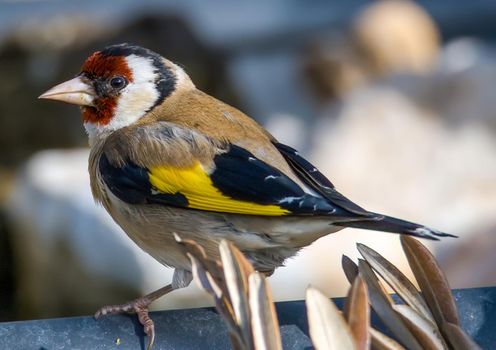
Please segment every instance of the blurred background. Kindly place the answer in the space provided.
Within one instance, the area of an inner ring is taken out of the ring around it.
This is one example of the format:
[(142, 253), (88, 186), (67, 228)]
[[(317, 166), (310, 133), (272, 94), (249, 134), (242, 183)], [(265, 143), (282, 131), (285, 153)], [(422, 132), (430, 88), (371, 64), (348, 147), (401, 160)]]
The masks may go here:
[[(453, 288), (496, 285), (496, 168), (496, 2), (489, 0), (462, 2), (448, 0), (412, 2), (408, 1), (282, 0), (262, 1), (194, 0), (100, 1), (71, 2), (55, 1), (0, 1), (0, 321), (91, 314), (102, 305), (124, 302), (169, 283), (172, 273), (139, 250), (92, 200), (87, 172), (87, 141), (77, 107), (36, 99), (46, 89), (77, 74), (84, 59), (92, 52), (112, 43), (127, 42), (147, 47), (184, 66), (199, 88), (241, 109), (264, 125), (281, 141), (296, 148), (319, 167), (345, 195), (370, 210), (413, 220), (460, 236), (428, 244), (438, 258)], [(356, 241), (365, 243), (402, 267), (405, 263), (397, 235), (348, 229), (322, 239), (304, 250), (270, 278), (276, 300), (302, 299), (309, 283), (334, 296), (343, 295), (347, 287), (340, 265), (342, 253), (356, 259)], [(154, 305), (158, 308), (192, 307), (210, 304), (209, 298), (192, 285), (185, 290), (176, 291)]]

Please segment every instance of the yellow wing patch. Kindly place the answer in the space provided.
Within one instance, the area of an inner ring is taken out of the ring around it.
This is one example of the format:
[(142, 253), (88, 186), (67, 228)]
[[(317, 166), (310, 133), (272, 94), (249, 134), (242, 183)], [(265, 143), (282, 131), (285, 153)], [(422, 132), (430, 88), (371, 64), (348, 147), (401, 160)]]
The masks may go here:
[(180, 193), (187, 198), (189, 208), (211, 211), (243, 214), (273, 216), (281, 216), (289, 213), (289, 211), (276, 205), (264, 205), (232, 199), (222, 194), (214, 185), (212, 181), (199, 162), (188, 168), (158, 167), (153, 167), (149, 169), (149, 178), (153, 187), (164, 193), (171, 194)]

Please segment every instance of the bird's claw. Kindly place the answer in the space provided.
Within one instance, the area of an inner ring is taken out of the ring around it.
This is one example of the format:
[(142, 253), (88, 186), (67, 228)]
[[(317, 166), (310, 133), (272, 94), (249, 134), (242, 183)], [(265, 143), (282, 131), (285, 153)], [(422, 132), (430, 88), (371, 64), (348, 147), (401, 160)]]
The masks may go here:
[(127, 303), (118, 305), (113, 305), (105, 306), (99, 309), (95, 314), (95, 318), (98, 319), (102, 316), (109, 315), (124, 313), (136, 313), (139, 321), (142, 326), (145, 333), (149, 339), (147, 347), (147, 350), (151, 350), (155, 339), (154, 323), (149, 316), (148, 305), (152, 302), (144, 297)]
[(136, 311), (139, 320), (143, 327), (145, 333), (148, 337), (149, 338), (148, 343), (147, 350), (151, 350), (152, 347), (154, 342), (155, 336), (154, 323), (149, 316), (148, 309), (149, 308), (143, 308)]

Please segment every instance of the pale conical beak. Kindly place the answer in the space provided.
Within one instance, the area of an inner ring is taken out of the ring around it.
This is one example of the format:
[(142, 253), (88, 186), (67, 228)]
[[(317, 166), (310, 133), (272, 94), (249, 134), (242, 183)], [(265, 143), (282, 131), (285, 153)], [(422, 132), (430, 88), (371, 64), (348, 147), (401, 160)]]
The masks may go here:
[(82, 80), (80, 76), (55, 86), (44, 93), (37, 98), (44, 99), (50, 99), (83, 106), (94, 106), (94, 100), (96, 95), (94, 90), (92, 86)]

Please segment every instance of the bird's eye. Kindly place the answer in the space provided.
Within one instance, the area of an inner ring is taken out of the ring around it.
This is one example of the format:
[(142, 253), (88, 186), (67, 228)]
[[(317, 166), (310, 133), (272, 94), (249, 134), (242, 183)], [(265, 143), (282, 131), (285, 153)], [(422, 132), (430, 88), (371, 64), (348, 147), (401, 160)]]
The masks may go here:
[(120, 76), (115, 76), (117, 77), (113, 77), (110, 81), (110, 86), (114, 89), (122, 89), (127, 84), (127, 80), (124, 78)]

